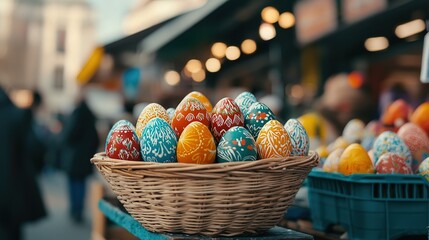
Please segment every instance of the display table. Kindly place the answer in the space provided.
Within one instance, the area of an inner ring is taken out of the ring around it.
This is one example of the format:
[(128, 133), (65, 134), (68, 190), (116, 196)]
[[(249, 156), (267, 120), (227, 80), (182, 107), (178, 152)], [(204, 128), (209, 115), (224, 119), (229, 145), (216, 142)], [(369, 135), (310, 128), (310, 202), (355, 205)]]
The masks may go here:
[(137, 237), (141, 239), (162, 240), (194, 240), (198, 239), (213, 240), (251, 240), (249, 239), (258, 240), (282, 240), (286, 239), (301, 240), (310, 240), (314, 238), (309, 235), (284, 228), (279, 227), (275, 227), (266, 232), (262, 235), (245, 236), (233, 237), (218, 237), (216, 238), (183, 234), (169, 234), (171, 233), (160, 234), (151, 232), (142, 227), (141, 224), (128, 214), (122, 211), (105, 200), (101, 199), (98, 204), (100, 210), (106, 217), (120, 226), (124, 228)]

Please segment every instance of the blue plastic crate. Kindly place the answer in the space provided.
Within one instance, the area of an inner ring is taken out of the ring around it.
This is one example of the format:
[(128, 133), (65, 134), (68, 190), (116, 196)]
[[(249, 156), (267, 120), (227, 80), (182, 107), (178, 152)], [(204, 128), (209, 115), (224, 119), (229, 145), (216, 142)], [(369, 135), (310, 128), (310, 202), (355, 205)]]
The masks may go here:
[(393, 239), (405, 236), (416, 235), (426, 235), (429, 224), (429, 183), (426, 179), (419, 175), (381, 174), (358, 174), (347, 176), (335, 173), (328, 173), (318, 170), (314, 170), (308, 175), (309, 193), (309, 199), (313, 224), (314, 229), (324, 231), (332, 224), (337, 224), (347, 228), (349, 239)]

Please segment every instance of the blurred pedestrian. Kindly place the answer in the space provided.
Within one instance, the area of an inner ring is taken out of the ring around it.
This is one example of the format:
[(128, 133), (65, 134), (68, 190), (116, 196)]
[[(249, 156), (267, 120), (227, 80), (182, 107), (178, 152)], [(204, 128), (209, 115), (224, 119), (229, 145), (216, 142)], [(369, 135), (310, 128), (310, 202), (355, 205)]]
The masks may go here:
[(21, 228), (24, 223), (40, 219), (46, 215), (46, 211), (36, 179), (36, 172), (33, 159), (28, 156), (26, 147), (27, 135), (31, 128), (31, 112), (28, 110), (20, 109), (13, 104), (4, 90), (0, 86), (0, 125), (2, 128), (0, 132), (0, 151), (1, 155), (0, 162), (0, 239), (5, 240), (12, 240), (21, 239)]
[(62, 136), (62, 142), (63, 146), (62, 151), (62, 164), (68, 178), (70, 215), (75, 222), (81, 222), (83, 219), (84, 202), (86, 189), (86, 179), (92, 172), (92, 167), (90, 160), (97, 151), (99, 144), (99, 140), (96, 128), (96, 118), (86, 102), (84, 88), (80, 94), (77, 106), (74, 110), (69, 118), (65, 120)]

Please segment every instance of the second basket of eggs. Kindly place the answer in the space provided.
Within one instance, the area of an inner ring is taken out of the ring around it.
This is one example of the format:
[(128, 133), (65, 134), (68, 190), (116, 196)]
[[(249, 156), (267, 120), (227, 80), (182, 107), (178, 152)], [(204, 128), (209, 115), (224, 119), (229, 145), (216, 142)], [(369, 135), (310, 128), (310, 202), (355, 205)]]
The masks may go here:
[(304, 127), (295, 119), (290, 119), (284, 124), (279, 121), (269, 107), (259, 102), (250, 92), (244, 92), (235, 99), (225, 97), (213, 106), (206, 96), (199, 92), (191, 92), (180, 102), (176, 108), (167, 110), (157, 103), (148, 104), (142, 111), (135, 125), (125, 120), (118, 121), (110, 131), (106, 140), (105, 153), (96, 154), (91, 160), (108, 182), (128, 212), (148, 230), (156, 232), (176, 232), (214, 236), (229, 236), (264, 231), (276, 225), (281, 219), (310, 170), (318, 164), (319, 156), (313, 152), (309, 152), (309, 139)]

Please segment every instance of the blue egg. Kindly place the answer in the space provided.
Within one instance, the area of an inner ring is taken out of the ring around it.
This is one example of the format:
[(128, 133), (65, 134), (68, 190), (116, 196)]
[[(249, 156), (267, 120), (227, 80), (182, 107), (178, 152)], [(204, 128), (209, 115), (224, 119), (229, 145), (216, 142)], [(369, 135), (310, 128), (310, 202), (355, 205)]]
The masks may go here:
[(246, 127), (250, 132), (254, 138), (255, 139), (257, 139), (259, 133), (263, 126), (269, 121), (273, 119), (276, 119), (274, 114), (269, 107), (264, 104), (259, 102), (254, 102), (250, 107), (247, 112), (245, 119), (245, 125)]
[(252, 161), (257, 160), (257, 150), (255, 141), (251, 134), (248, 130), (243, 127), (239, 126), (235, 126), (226, 131), (219, 143), (217, 147), (217, 157), (216, 162), (221, 163), (225, 162), (244, 161)]
[(405, 161), (407, 165), (411, 167), (412, 159), (412, 157), (411, 153), (409, 149), (405, 144), (400, 137), (393, 132), (389, 131), (385, 131), (378, 136), (374, 143), (373, 149), (374, 153), (374, 164), (375, 166), (380, 156), (385, 153), (389, 152), (398, 154), (405, 158)]
[(105, 150), (107, 153), (106, 149), (108, 141), (111, 137), (113, 131), (120, 126), (125, 125), (129, 126), (135, 133), (136, 129), (134, 125), (130, 122), (127, 120), (122, 119), (122, 120), (117, 121), (112, 127), (108, 133), (108, 134), (105, 141)]
[(244, 116), (245, 116), (248, 110), (253, 103), (257, 102), (257, 100), (255, 96), (252, 93), (248, 92), (243, 92), (237, 96), (234, 101), (236, 102)]
[(289, 119), (284, 126), (289, 136), (292, 143), (292, 156), (307, 156), (310, 148), (309, 137), (305, 129), (301, 123), (296, 119)]
[(176, 154), (177, 140), (176, 135), (174, 131), (171, 127), (165, 120), (158, 117), (155, 117), (149, 121), (143, 131), (142, 135), (140, 139), (141, 151), (143, 160), (149, 162), (170, 163), (177, 162), (176, 158)]

